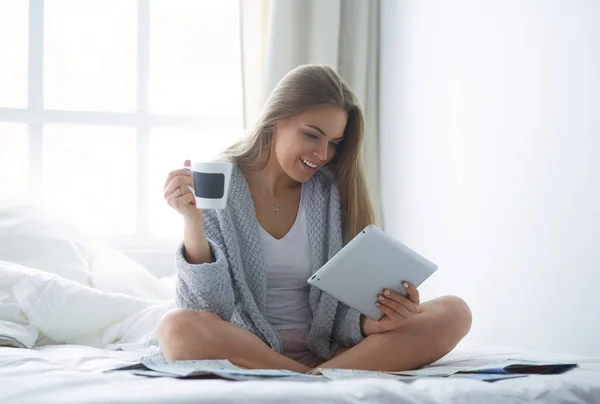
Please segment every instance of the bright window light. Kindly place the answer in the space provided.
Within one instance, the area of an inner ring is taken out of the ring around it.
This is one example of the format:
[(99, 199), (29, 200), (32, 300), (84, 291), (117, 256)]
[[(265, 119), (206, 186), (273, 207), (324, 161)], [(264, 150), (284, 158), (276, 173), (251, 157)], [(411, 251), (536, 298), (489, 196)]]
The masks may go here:
[(28, 22), (28, 0), (1, 0), (0, 5), (0, 107), (24, 108), (27, 103), (27, 90)]
[(28, 146), (29, 145), (28, 138), (27, 125), (23, 124), (7, 123), (0, 123), (0, 189), (3, 198), (12, 197), (20, 197), (30, 192)]
[(167, 173), (181, 166), (186, 159), (203, 160), (213, 157), (242, 136), (243, 125), (241, 54), (239, 0), (0, 0), (0, 188), (16, 194), (32, 188), (30, 184), (38, 184), (39, 202), (69, 218), (85, 231), (119, 247), (130, 249), (171, 248), (182, 235), (182, 218), (165, 203), (162, 190)]
[(236, 111), (241, 110), (242, 89), (241, 80), (241, 59), (238, 3), (231, 0), (220, 1), (194, 0), (156, 0), (151, 2), (150, 41), (150, 110), (155, 113), (168, 114), (186, 114), (206, 116), (241, 117)]
[(44, 14), (44, 104), (46, 108), (66, 110), (88, 110), (130, 112), (135, 110), (136, 94), (137, 8), (137, 0), (46, 0)]
[(57, 209), (88, 232), (100, 235), (131, 235), (135, 232), (136, 220), (136, 136), (134, 128), (125, 127), (65, 125), (46, 125), (44, 133), (43, 186), (45, 203)]

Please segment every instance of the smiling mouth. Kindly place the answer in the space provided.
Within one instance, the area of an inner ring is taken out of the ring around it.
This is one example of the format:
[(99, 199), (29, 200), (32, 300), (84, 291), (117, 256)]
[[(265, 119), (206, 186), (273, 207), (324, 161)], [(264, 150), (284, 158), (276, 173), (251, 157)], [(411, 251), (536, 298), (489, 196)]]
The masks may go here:
[(302, 158), (300, 158), (301, 162), (307, 167), (312, 169), (316, 169), (320, 166), (319, 165), (311, 162)]

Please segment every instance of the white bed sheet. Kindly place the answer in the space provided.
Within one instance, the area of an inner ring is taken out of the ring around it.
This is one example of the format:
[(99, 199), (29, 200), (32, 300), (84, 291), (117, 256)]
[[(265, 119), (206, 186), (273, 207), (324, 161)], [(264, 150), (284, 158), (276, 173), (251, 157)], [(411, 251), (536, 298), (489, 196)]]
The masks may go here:
[(42, 347), (35, 349), (0, 348), (0, 403), (94, 403), (199, 403), (320, 403), (470, 403), (503, 404), (540, 402), (549, 404), (558, 403), (600, 403), (600, 358), (590, 358), (523, 352), (502, 348), (460, 347), (438, 362), (442, 365), (454, 365), (477, 366), (494, 363), (507, 358), (571, 362), (579, 363), (580, 367), (560, 375), (535, 376), (492, 383), (469, 380), (444, 379), (420, 380), (410, 384), (392, 380), (367, 379), (343, 380), (315, 383), (272, 381), (235, 382), (219, 380), (180, 380), (168, 378), (151, 379), (122, 373), (102, 373), (102, 371), (139, 358), (135, 352), (121, 352), (83, 346), (61, 345)]

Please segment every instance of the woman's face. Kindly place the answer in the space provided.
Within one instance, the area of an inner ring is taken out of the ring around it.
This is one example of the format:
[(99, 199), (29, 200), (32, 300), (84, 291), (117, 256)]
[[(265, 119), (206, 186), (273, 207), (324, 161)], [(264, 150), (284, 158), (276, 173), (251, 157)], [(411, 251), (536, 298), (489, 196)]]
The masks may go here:
[(274, 136), (274, 152), (277, 160), (283, 171), (292, 179), (299, 182), (305, 182), (311, 179), (314, 174), (334, 157), (339, 144), (342, 140), (347, 120), (347, 112), (341, 108), (336, 106), (320, 106), (288, 118), (278, 123)]

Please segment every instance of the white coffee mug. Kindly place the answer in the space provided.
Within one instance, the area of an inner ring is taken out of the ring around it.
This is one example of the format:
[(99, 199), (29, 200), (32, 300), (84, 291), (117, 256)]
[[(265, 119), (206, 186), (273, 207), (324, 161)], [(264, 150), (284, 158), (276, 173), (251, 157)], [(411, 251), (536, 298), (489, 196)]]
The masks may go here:
[(189, 189), (194, 193), (196, 202), (196, 207), (200, 209), (224, 209), (226, 206), (233, 164), (224, 162), (193, 162), (191, 167), (194, 187)]

